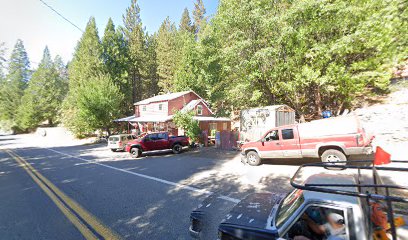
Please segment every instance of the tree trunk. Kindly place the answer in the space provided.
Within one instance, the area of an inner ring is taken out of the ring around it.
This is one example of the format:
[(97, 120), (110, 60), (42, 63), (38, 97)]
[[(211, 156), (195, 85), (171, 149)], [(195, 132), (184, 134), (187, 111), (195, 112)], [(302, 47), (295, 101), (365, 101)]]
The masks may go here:
[(137, 97), (138, 101), (142, 100), (143, 89), (142, 86), (141, 75), (139, 71), (137, 74)]
[(322, 104), (321, 100), (320, 87), (318, 84), (316, 88), (315, 102), (316, 106), (317, 113), (320, 117), (322, 114)]
[(306, 122), (304, 114), (300, 114), (299, 122), (301, 123), (305, 123)]
[(108, 138), (111, 134), (111, 132), (109, 127), (106, 127), (106, 131), (108, 135)]
[(132, 104), (136, 102), (137, 98), (137, 94), (136, 91), (137, 93), (136, 84), (136, 76), (135, 71), (132, 71), (132, 98), (133, 102)]

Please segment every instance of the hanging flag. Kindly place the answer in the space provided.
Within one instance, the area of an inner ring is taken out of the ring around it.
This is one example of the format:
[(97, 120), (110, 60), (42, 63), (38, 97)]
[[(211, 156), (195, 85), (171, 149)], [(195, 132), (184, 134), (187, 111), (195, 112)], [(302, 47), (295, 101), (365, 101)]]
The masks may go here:
[(381, 147), (377, 146), (373, 163), (374, 165), (378, 165), (387, 164), (391, 162), (391, 155), (382, 149)]

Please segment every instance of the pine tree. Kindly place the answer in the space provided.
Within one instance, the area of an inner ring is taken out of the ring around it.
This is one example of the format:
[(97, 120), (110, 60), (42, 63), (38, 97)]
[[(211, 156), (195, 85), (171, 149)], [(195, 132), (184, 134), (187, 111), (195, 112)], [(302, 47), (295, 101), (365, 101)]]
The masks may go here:
[(146, 59), (144, 63), (145, 64), (145, 68), (144, 76), (145, 74), (144, 84), (144, 88), (143, 92), (142, 99), (148, 98), (158, 94), (159, 93), (158, 80), (159, 79), (157, 71), (158, 67), (156, 50), (157, 48), (157, 34), (150, 35), (146, 34), (145, 37), (145, 41), (146, 45), (145, 52)]
[(193, 19), (194, 17), (194, 30), (197, 35), (199, 31), (200, 31), (203, 25), (206, 21), (205, 14), (206, 14), (206, 10), (204, 6), (203, 0), (196, 0), (196, 1), (194, 4)]
[(66, 92), (66, 88), (67, 82), (60, 75), (55, 64), (53, 62), (48, 47), (45, 47), (42, 59), (38, 67), (32, 76), (22, 98), (22, 103), (18, 109), (17, 120), (20, 127), (24, 129), (30, 129), (34, 128), (43, 121), (48, 121), (48, 124), (53, 125), (56, 121), (57, 115)]
[(103, 66), (102, 68), (103, 61), (102, 54), (103, 50), (98, 35), (98, 31), (96, 25), (95, 20), (92, 16), (87, 24), (85, 31), (77, 45), (74, 54), (72, 61), (69, 67), (69, 77), (70, 91), (76, 89), (74, 88), (79, 87), (91, 77), (97, 75), (102, 72)]
[(4, 80), (4, 71), (3, 73), (4, 64), (6, 61), (5, 56), (5, 52), (6, 50), (4, 46), (4, 42), (0, 42), (0, 83), (3, 78)]
[(157, 43), (157, 48), (156, 52), (158, 65), (158, 70), (159, 80), (158, 84), (162, 92), (168, 92), (172, 91), (173, 87), (174, 74), (176, 70), (177, 66), (178, 56), (179, 53), (177, 47), (177, 30), (174, 24), (170, 20), (168, 16), (162, 24), (158, 32)]
[(8, 63), (8, 73), (0, 88), (0, 120), (4, 120), (10, 122), (11, 127), (16, 128), (16, 111), (20, 105), (23, 94), (30, 76), (30, 72), (29, 68), (30, 66), (26, 51), (24, 47), (23, 42), (19, 39), (16, 43), (13, 50)]
[(65, 86), (65, 94), (67, 93), (68, 87), (68, 73), (67, 64), (64, 63), (61, 57), (62, 56), (56, 55), (53, 62), (57, 72), (59, 76), (63, 82)]
[(90, 127), (87, 119), (83, 118), (78, 100), (81, 97), (80, 94), (85, 94), (84, 89), (90, 90), (87, 85), (91, 79), (97, 79), (105, 70), (103, 64), (103, 49), (98, 36), (98, 31), (96, 27), (95, 19), (91, 17), (81, 38), (75, 50), (73, 59), (68, 68), (69, 76), (69, 92), (63, 104), (63, 123), (76, 134), (80, 134), (85, 132), (95, 130)]
[(109, 18), (102, 40), (103, 52), (104, 64), (105, 72), (109, 74), (112, 78), (113, 82), (125, 96), (123, 100), (121, 109), (124, 114), (129, 114), (133, 111), (132, 90), (132, 85), (129, 77), (128, 76), (129, 60), (127, 43), (124, 38), (122, 31), (116, 30), (112, 20)]
[(131, 0), (131, 5), (126, 9), (126, 13), (123, 17), (124, 27), (123, 31), (129, 46), (129, 76), (131, 80), (132, 88), (132, 101), (133, 103), (141, 99), (142, 94), (143, 90), (142, 75), (143, 70), (144, 54), (144, 33), (140, 16), (140, 9), (137, 3), (137, 0)]
[(185, 8), (182, 15), (179, 26), (179, 30), (182, 31), (184, 31), (194, 33), (194, 28), (192, 24), (188, 9), (186, 8)]

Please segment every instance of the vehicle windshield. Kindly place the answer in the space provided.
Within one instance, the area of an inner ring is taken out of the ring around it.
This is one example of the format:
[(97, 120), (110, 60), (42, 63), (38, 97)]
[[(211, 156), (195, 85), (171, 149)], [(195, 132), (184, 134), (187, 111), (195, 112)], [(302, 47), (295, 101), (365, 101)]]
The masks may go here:
[(304, 200), (303, 194), (303, 190), (297, 189), (292, 192), (286, 196), (284, 200), (283, 200), (278, 212), (276, 220), (276, 225), (279, 229), (288, 217), (290, 216), (303, 204)]

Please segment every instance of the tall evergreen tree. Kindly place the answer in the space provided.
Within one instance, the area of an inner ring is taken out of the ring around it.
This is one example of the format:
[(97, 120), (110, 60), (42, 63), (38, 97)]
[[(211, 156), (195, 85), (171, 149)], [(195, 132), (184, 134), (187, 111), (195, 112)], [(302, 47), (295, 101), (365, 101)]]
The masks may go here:
[(194, 26), (192, 24), (188, 9), (186, 8), (185, 8), (182, 15), (179, 26), (179, 30), (182, 31), (184, 31), (194, 33)]
[(132, 84), (132, 101), (133, 103), (141, 99), (142, 94), (143, 90), (142, 81), (143, 64), (145, 56), (144, 55), (144, 33), (140, 16), (140, 9), (137, 3), (137, 0), (131, 0), (131, 5), (126, 9), (126, 13), (123, 17), (124, 27), (124, 34), (128, 43), (129, 47), (129, 76), (131, 80)]
[(144, 88), (142, 97), (143, 99), (151, 97), (159, 93), (158, 81), (159, 79), (157, 71), (158, 71), (157, 52), (156, 53), (157, 45), (157, 34), (150, 35), (145, 33), (145, 52), (144, 73), (145, 78), (143, 83)]
[(57, 115), (66, 92), (67, 86), (66, 88), (67, 82), (59, 73), (55, 64), (53, 62), (48, 48), (47, 46), (44, 50), (42, 59), (38, 67), (32, 76), (22, 98), (22, 103), (18, 109), (17, 120), (20, 127), (24, 129), (31, 129), (35, 127), (40, 123), (47, 120), (51, 126), (56, 121)]
[(30, 66), (26, 51), (24, 47), (23, 42), (19, 39), (16, 43), (9, 59), (6, 80), (3, 81), (2, 87), (0, 87), (0, 120), (5, 120), (10, 122), (11, 127), (16, 127), (16, 111), (20, 105), (23, 94), (30, 76)]
[(164, 21), (159, 29), (157, 39), (157, 48), (156, 53), (157, 57), (158, 69), (159, 82), (158, 83), (160, 88), (162, 92), (170, 92), (174, 88), (173, 84), (174, 76), (177, 66), (178, 57), (177, 40), (177, 30), (174, 24), (170, 20), (168, 16)]
[(81, 38), (75, 50), (73, 59), (68, 68), (69, 76), (69, 91), (63, 105), (63, 123), (74, 132), (80, 134), (92, 130), (89, 125), (86, 119), (80, 114), (81, 110), (78, 101), (80, 94), (85, 94), (84, 89), (90, 89), (86, 87), (90, 80), (91, 79), (97, 79), (105, 70), (103, 66), (103, 49), (98, 36), (98, 31), (96, 27), (95, 19), (91, 17)]
[(6, 61), (5, 56), (5, 52), (6, 50), (4, 46), (4, 42), (0, 42), (0, 81), (4, 78), (4, 74), (3, 70), (4, 68), (4, 64)]
[(66, 89), (65, 90), (65, 94), (67, 93), (68, 89), (68, 71), (67, 64), (64, 63), (61, 57), (62, 56), (56, 55), (53, 62), (59, 76), (64, 83)]
[(202, 26), (206, 21), (206, 16), (205, 18), (206, 10), (203, 1), (204, 0), (196, 0), (196, 2), (194, 4), (193, 19), (194, 17), (194, 30), (197, 35), (198, 33), (202, 27)]
[(128, 73), (129, 64), (128, 47), (126, 40), (125, 42), (124, 36), (122, 31), (116, 30), (112, 20), (109, 18), (107, 25), (105, 29), (103, 39), (102, 37), (103, 55), (105, 72), (109, 74), (112, 78), (113, 83), (115, 84), (124, 95), (121, 109), (123, 112), (123, 114), (129, 114), (133, 111), (132, 90), (132, 86)]
[(85, 31), (82, 36), (76, 47), (73, 58), (69, 66), (69, 75), (70, 93), (75, 94), (75, 88), (79, 87), (91, 77), (97, 75), (103, 71), (103, 60), (102, 56), (103, 50), (101, 43), (99, 39), (98, 32), (96, 25), (95, 18), (91, 17), (87, 24)]

